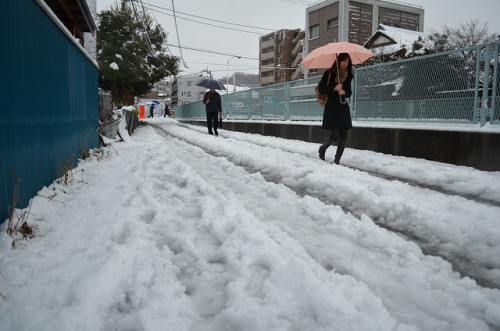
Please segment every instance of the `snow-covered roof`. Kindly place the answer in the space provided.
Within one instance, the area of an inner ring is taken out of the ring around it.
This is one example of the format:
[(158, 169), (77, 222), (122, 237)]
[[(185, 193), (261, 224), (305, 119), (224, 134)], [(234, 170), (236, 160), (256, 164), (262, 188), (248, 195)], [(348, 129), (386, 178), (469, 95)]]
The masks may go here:
[(405, 48), (408, 53), (412, 50), (413, 44), (419, 37), (424, 37), (428, 35), (423, 32), (416, 31), (393, 27), (381, 24), (380, 23), (377, 30), (364, 45), (367, 49), (391, 45), (398, 45), (401, 49)]

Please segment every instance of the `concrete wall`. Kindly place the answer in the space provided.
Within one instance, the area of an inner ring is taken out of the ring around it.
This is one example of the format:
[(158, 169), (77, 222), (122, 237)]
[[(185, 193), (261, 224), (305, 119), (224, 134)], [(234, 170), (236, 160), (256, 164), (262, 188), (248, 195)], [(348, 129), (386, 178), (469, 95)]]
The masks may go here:
[[(487, 171), (500, 171), (500, 133), (488, 133), (453, 131), (444, 131), (412, 129), (354, 127), (349, 133), (347, 147), (362, 150), (369, 150), (386, 154), (419, 158), (458, 165), (468, 166)], [(263, 122), (236, 122), (226, 121), (223, 128), (227, 130), (258, 134), (318, 143), (323, 142), (329, 132), (316, 125), (267, 123)], [(182, 120), (180, 121), (195, 125), (206, 126), (206, 121)]]

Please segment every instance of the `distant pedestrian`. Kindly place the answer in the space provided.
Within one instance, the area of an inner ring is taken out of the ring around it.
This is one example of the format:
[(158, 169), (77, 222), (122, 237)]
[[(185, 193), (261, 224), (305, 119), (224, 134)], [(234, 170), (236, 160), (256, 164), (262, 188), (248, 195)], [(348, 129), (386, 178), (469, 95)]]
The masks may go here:
[(148, 117), (149, 118), (153, 118), (153, 114), (154, 104), (153, 102), (150, 107), (150, 113)]
[(335, 164), (339, 164), (341, 156), (342, 156), (346, 145), (348, 131), (352, 128), (352, 121), (349, 106), (346, 99), (352, 95), (351, 82), (353, 78), (352, 65), (349, 54), (345, 53), (340, 53), (337, 58), (331, 69), (327, 70), (323, 75), (318, 88), (319, 93), (323, 94), (327, 94), (328, 98), (324, 108), (322, 127), (332, 132), (318, 149), (320, 159), (325, 160), (325, 152), (330, 145), (338, 144), (334, 162)]
[(165, 104), (164, 116), (165, 118), (168, 114), (169, 119), (171, 117), (170, 114), (170, 110), (168, 105), (166, 101)]
[[(204, 94), (203, 102), (206, 106), (207, 121), (207, 125), (209, 134), (214, 135), (212, 134), (219, 135), (217, 130), (218, 126), (218, 122), (217, 113), (222, 114), (221, 98), (219, 94), (214, 89), (210, 89), (209, 91)], [(213, 131), (211, 130), (213, 126)]]

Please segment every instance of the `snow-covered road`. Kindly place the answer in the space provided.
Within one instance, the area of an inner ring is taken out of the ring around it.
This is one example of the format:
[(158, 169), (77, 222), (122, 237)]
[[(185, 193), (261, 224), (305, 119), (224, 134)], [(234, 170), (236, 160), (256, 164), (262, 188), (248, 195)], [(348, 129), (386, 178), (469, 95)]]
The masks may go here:
[[(317, 144), (220, 130), (219, 137), (208, 136), (206, 129), (160, 118), (146, 121), (126, 143), (117, 143), (107, 149), (105, 158), (94, 157), (78, 165), (84, 170), (82, 183), (66, 186), (56, 183), (40, 192), (32, 203), (30, 219), (38, 225), (42, 236), (12, 250), (10, 237), (1, 232), (0, 291), (6, 298), (0, 305), (0, 324), (11, 330), (69, 330), (73, 329), (92, 330), (500, 330), (500, 189), (500, 174), (420, 160), (347, 149), (340, 167), (332, 164), (335, 147), (327, 151), (327, 163), (317, 158)], [(19, 318), (27, 311), (31, 319)]]
[[(179, 137), (184, 141), (201, 148), (210, 155), (223, 157), (251, 173), (259, 172), (268, 182), (283, 184), (301, 196), (306, 195), (317, 198), (325, 203), (338, 206), (360, 219), (363, 214), (379, 224), (417, 242), (424, 250), (444, 257), (455, 264), (455, 268), (489, 286), (500, 288), (500, 276), (496, 271), (500, 270), (500, 260), (492, 261), (491, 254), (500, 256), (500, 231), (485, 242), (484, 232), (497, 227), (500, 222), (500, 191), (494, 186), (500, 182), (500, 174), (476, 171), (463, 167), (457, 167), (414, 159), (383, 157), (379, 154), (358, 152), (344, 158), (342, 168), (331, 167), (331, 158), (325, 170), (324, 163), (321, 168), (304, 166), (304, 158), (297, 158), (296, 154), (318, 161), (316, 149), (310, 147), (311, 144), (295, 141), (285, 145), (282, 140), (256, 135), (240, 134), (235, 138), (228, 137), (232, 143), (223, 149), (219, 144), (215, 145), (203, 135), (199, 137), (180, 131), (177, 135), (173, 130), (167, 131), (159, 126), (155, 126), (157, 132), (164, 136)], [(182, 126), (204, 134), (205, 128)], [(329, 151), (333, 159), (334, 146)], [(463, 235), (456, 239), (458, 232)]]

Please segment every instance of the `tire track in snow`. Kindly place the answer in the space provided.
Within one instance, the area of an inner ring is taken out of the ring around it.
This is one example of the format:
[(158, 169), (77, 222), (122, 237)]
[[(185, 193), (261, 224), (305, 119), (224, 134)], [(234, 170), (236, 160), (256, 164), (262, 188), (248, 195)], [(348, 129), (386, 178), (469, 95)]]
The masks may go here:
[[(455, 252), (443, 252), (440, 248), (435, 246), (434, 242), (411, 231), (392, 226), (379, 217), (369, 216), (377, 225), (401, 236), (405, 239), (416, 243), (422, 250), (424, 254), (432, 256), (437, 256), (449, 262), (458, 273), (476, 280), (481, 286), (492, 288), (500, 288), (500, 285), (482, 276), (485, 270), (494, 269), (494, 267), (480, 264), (474, 261), (461, 253)], [(341, 201), (337, 201), (330, 196), (311, 191), (306, 187), (302, 187), (290, 184), (282, 177), (275, 173), (268, 173), (263, 169), (254, 167), (243, 160), (238, 160), (223, 151), (216, 151), (205, 146), (201, 146), (165, 130), (162, 126), (154, 124), (150, 124), (160, 135), (176, 138), (201, 149), (205, 152), (215, 157), (224, 157), (230, 162), (250, 173), (260, 173), (267, 182), (284, 185), (301, 197), (308, 196), (318, 199), (325, 204), (339, 206), (345, 213), (349, 213), (360, 220), (362, 215), (366, 214), (366, 210), (359, 209), (359, 206), (353, 205), (347, 205)], [(367, 171), (359, 170), (364, 173), (391, 182), (397, 182), (421, 189), (430, 189), (425, 186), (418, 183), (413, 184), (405, 180), (401, 180), (397, 178), (386, 178), (387, 176), (380, 174), (373, 174)], [(447, 190), (437, 190), (430, 188), (435, 192), (449, 196), (458, 196), (455, 192), (448, 193), (442, 192)], [(243, 141), (245, 143), (264, 148), (278, 149), (247, 141)], [(179, 125), (184, 128), (202, 134), (204, 134), (185, 125)], [(484, 203), (476, 199), (467, 199), (479, 203)], [(293, 153), (288, 151), (279, 150), (285, 153)], [(488, 201), (486, 205), (492, 205)], [(302, 156), (310, 157), (306, 155), (300, 154)], [(223, 137), (218, 138), (227, 139)]]
[[(445, 188), (439, 185), (427, 183), (401, 176), (397, 176), (379, 172), (343, 163), (341, 166), (351, 169), (366, 173), (370, 175), (390, 181), (398, 181), (407, 184), (411, 186), (430, 190), (447, 195), (452, 195), (457, 196), (480, 203), (497, 207), (500, 207), (500, 201), (480, 197), (473, 194), (469, 194), (458, 191)], [(264, 147), (274, 148), (249, 139), (244, 141), (253, 145)], [(187, 124), (179, 123), (179, 126), (199, 133), (200, 131)], [(313, 159), (318, 159), (317, 155), (313, 157), (303, 153), (299, 155)], [(280, 149), (281, 151), (293, 153), (292, 151)], [(223, 137), (223, 133), (219, 131), (221, 137), (226, 139), (228, 138)], [(298, 154), (294, 150), (293, 154)], [(339, 166), (333, 164), (332, 162), (332, 166)]]
[[(187, 136), (184, 130), (166, 128), (155, 131), (161, 136), (168, 139), (180, 160), (206, 180), (206, 184), (213, 187), (229, 196), (236, 195), (246, 213), (253, 213), (263, 225), (268, 222), (279, 228), (307, 252), (308, 258), (323, 269), (341, 275), (345, 275), (367, 285), (383, 302), (386, 307), (403, 323), (414, 319), (416, 315), (427, 316), (431, 319), (442, 320), (438, 309), (430, 309), (425, 303), (427, 296), (436, 292), (425, 285), (429, 277), (441, 284), (447, 284), (443, 290), (455, 297), (450, 301), (454, 307), (461, 307), (468, 314), (468, 306), (456, 284), (471, 281), (460, 278), (451, 271), (451, 265), (446, 260), (422, 254), (422, 251), (408, 241), (400, 240), (382, 230), (376, 230), (371, 219), (365, 216), (357, 222), (355, 217), (349, 213), (343, 215), (335, 203), (321, 203), (308, 193), (304, 199), (297, 198), (294, 188), (273, 180), (267, 180), (257, 168), (260, 164), (265, 167), (282, 158), (289, 162), (290, 157), (280, 155), (266, 163), (261, 156), (254, 167), (251, 158), (256, 153), (262, 153), (257, 148), (249, 149), (245, 155), (236, 149), (245, 148), (245, 144), (238, 145), (228, 142), (203, 134)], [(251, 286), (259, 293), (260, 280)], [(408, 294), (402, 298), (393, 294), (404, 292)], [(334, 216), (320, 217), (316, 211), (322, 211), (323, 215), (330, 215)], [(246, 185), (254, 187), (249, 191), (245, 190)], [(415, 287), (409, 284), (422, 284)], [(414, 306), (420, 307), (414, 312)], [(415, 267), (415, 272), (408, 273)], [(264, 273), (259, 277), (266, 278)], [(267, 150), (269, 155), (274, 152)]]

